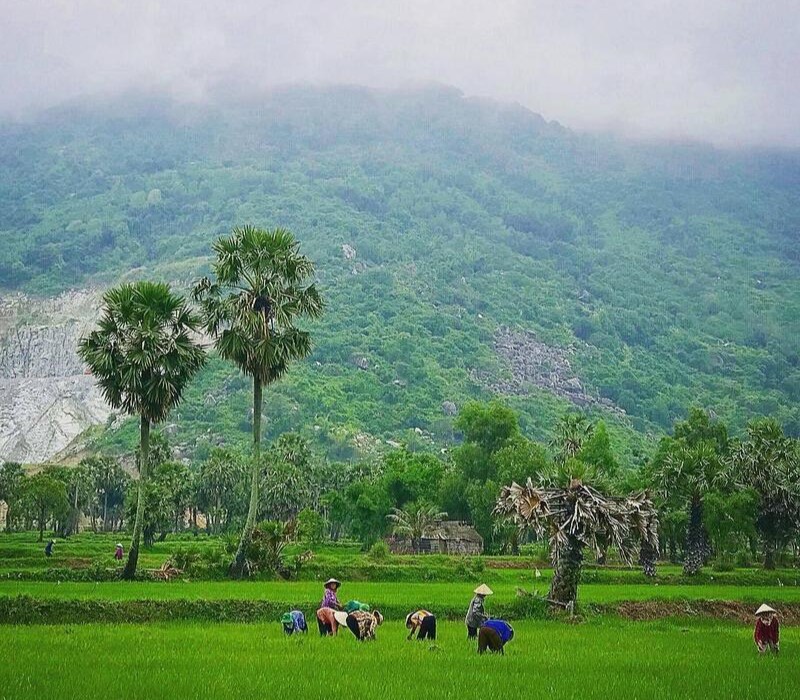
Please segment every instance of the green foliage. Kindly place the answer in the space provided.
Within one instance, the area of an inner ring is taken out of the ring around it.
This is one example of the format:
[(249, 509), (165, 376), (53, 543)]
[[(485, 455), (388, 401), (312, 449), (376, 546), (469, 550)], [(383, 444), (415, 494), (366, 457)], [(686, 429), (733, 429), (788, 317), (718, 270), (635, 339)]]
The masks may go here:
[(388, 544), (385, 541), (381, 540), (374, 543), (370, 548), (368, 552), (369, 558), (377, 562), (385, 562), (390, 556), (390, 552)]
[(327, 533), (327, 524), (322, 516), (316, 511), (309, 508), (306, 508), (299, 512), (297, 518), (299, 530), (299, 535), (302, 541), (311, 546), (317, 546), (321, 544), (325, 541)]
[(64, 483), (45, 471), (41, 471), (26, 480), (22, 497), (37, 523), (39, 531), (39, 540), (43, 540), (43, 532), (49, 521), (56, 521), (66, 516), (69, 511), (69, 503)]
[(80, 340), (78, 351), (91, 370), (107, 402), (113, 407), (155, 423), (161, 422), (180, 401), (186, 386), (203, 364), (205, 353), (190, 335), (199, 328), (198, 318), (190, 311), (182, 297), (171, 292), (169, 285), (143, 281), (114, 288), (105, 293), (98, 328)]
[[(591, 409), (608, 424), (623, 467), (643, 464), (651, 439), (669, 428), (691, 402), (712, 408), (736, 432), (755, 415), (774, 414), (791, 435), (800, 434), (800, 371), (797, 364), (798, 311), (796, 233), (800, 216), (795, 186), (799, 161), (791, 154), (720, 151), (702, 145), (634, 143), (571, 132), (515, 107), (468, 100), (448, 88), (397, 93), (303, 88), (258, 97), (258, 105), (194, 107), (191, 130), (175, 120), (169, 107), (128, 101), (105, 107), (88, 102), (29, 123), (0, 126), (0, 286), (45, 294), (90, 283), (109, 284), (128, 274), (176, 281), (208, 272), (209, 241), (248, 221), (269, 221), (295, 232), (314, 261), (328, 304), (324, 320), (307, 325), (315, 340), (314, 356), (273, 387), (267, 438), (298, 428), (341, 461), (362, 456), (352, 436), (364, 432), (393, 441), (417, 427), (432, 434), (437, 445), (449, 441), (454, 426), (441, 405), (490, 397), (474, 370), (505, 377), (508, 369), (492, 350), (492, 334), (499, 325), (531, 330), (543, 342), (571, 349), (570, 366), (590, 394), (612, 400), (628, 415)], [(208, 434), (244, 446), (250, 429), (248, 387), (232, 366), (212, 360), (177, 412), (181, 444)], [(545, 444), (570, 403), (539, 387), (509, 399), (527, 435)], [(105, 446), (136, 441), (129, 430), (105, 436)], [(342, 244), (354, 247), (355, 259), (344, 258)], [(362, 356), (370, 363), (365, 371), (354, 364)]]

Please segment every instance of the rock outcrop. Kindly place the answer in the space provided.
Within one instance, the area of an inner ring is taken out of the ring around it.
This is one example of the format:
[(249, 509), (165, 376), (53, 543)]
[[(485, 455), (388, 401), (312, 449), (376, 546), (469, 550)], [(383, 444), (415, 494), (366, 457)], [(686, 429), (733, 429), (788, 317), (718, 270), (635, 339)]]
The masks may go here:
[(542, 342), (531, 332), (514, 330), (507, 327), (497, 329), (494, 340), (494, 350), (508, 365), (509, 371), (506, 376), (495, 377), (486, 372), (473, 370), (472, 377), (496, 393), (504, 395), (523, 396), (529, 393), (532, 387), (544, 389), (579, 406), (600, 406), (615, 413), (624, 414), (623, 410), (608, 399), (600, 397), (587, 389), (571, 367), (572, 348), (550, 345)]
[(91, 375), (85, 374), (83, 365), (76, 352), (78, 339), (93, 326), (98, 314), (101, 293), (95, 290), (65, 292), (52, 299), (36, 299), (19, 294), (0, 298), (0, 459), (34, 463), (46, 461), (63, 449), (88, 427), (105, 421), (110, 412)]

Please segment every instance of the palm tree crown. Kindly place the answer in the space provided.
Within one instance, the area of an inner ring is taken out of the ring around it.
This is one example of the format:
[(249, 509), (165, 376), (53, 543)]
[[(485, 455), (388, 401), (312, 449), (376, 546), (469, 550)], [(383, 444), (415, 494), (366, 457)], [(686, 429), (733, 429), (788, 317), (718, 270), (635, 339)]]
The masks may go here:
[(129, 414), (142, 416), (154, 423), (164, 420), (171, 409), (179, 403), (185, 387), (204, 362), (205, 352), (192, 338), (200, 323), (181, 296), (172, 293), (168, 284), (141, 281), (112, 288), (103, 296), (103, 308), (98, 328), (80, 340), (78, 352), (91, 370), (107, 402), (113, 407)]
[(220, 238), (212, 246), (218, 258), (212, 267), (216, 279), (202, 278), (194, 288), (194, 296), (200, 303), (203, 310), (206, 330), (215, 338), (217, 350), (223, 358), (233, 362), (246, 374), (258, 379), (262, 384), (269, 384), (284, 374), (290, 361), (308, 356), (311, 350), (310, 335), (293, 326), (298, 317), (318, 318), (324, 309), (322, 299), (316, 287), (310, 280), (314, 273), (313, 263), (299, 252), (299, 245), (290, 232), (281, 228), (266, 230), (248, 225), (233, 229), (232, 236)]

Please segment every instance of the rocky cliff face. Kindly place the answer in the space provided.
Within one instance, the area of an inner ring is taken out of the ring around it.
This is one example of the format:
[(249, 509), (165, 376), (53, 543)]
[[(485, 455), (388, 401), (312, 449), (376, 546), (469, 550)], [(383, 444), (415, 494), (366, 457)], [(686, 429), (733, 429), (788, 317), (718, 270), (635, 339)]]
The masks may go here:
[(91, 328), (98, 315), (100, 295), (95, 289), (76, 292), (67, 292), (52, 299), (36, 299), (22, 295), (0, 297), (0, 459), (34, 463), (46, 461), (63, 449), (89, 426), (104, 422), (110, 411), (90, 375), (86, 375), (81, 361), (75, 353), (79, 337)]

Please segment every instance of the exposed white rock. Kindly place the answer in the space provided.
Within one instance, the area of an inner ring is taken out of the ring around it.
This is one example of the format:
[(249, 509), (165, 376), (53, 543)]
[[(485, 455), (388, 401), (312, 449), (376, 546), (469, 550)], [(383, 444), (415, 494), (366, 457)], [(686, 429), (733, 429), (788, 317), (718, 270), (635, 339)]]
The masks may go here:
[(94, 325), (100, 307), (100, 292), (96, 290), (68, 291), (54, 298), (38, 299), (19, 294), (0, 298), (0, 459), (32, 463), (44, 462), (62, 450), (89, 426), (105, 422), (110, 412), (91, 375), (85, 374), (83, 365), (76, 352), (78, 339)]

